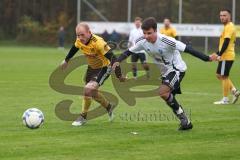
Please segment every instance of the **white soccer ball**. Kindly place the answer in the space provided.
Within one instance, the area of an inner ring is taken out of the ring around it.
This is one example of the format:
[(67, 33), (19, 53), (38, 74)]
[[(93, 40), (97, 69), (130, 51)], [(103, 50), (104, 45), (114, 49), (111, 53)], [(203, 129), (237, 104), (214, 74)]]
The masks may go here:
[(34, 108), (30, 108), (28, 109), (24, 112), (22, 117), (23, 121), (23, 124), (27, 127), (31, 129), (35, 129), (40, 127), (43, 124), (44, 120), (44, 116), (42, 112), (43, 111), (38, 110), (40, 109)]

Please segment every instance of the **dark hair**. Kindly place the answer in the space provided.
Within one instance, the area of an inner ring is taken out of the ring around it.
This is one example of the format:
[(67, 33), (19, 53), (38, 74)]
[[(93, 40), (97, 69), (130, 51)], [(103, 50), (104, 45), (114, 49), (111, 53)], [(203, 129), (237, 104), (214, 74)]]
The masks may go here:
[(135, 17), (135, 21), (141, 21), (142, 23), (142, 18), (140, 17)]
[(221, 9), (220, 12), (222, 11), (226, 11), (227, 12), (231, 15), (231, 11), (228, 9)]
[(148, 30), (152, 28), (155, 30), (157, 29), (157, 23), (155, 18), (153, 17), (149, 17), (145, 19), (142, 24), (141, 28), (144, 30)]

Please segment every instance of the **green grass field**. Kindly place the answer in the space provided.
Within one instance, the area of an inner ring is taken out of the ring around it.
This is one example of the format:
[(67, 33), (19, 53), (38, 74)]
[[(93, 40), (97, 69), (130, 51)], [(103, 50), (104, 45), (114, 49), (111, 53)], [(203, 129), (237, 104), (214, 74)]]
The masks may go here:
[[(123, 100), (119, 98), (119, 104), (115, 111), (116, 117), (113, 123), (109, 123), (107, 115), (89, 121), (86, 126), (80, 127), (71, 127), (71, 121), (61, 121), (55, 114), (55, 105), (62, 100), (66, 99), (70, 99), (74, 101), (71, 111), (75, 113), (79, 113), (81, 109), (81, 101), (77, 95), (64, 95), (53, 90), (49, 85), (49, 77), (65, 56), (65, 52), (52, 48), (22, 47), (0, 47), (0, 105), (1, 109), (0, 114), (0, 160), (94, 160), (98, 159), (103, 160), (107, 159), (122, 160), (130, 159), (147, 160), (170, 160), (174, 159), (193, 160), (217, 160), (221, 159), (232, 160), (238, 160), (240, 156), (240, 102), (234, 105), (218, 106), (211, 104), (222, 97), (220, 82), (216, 80), (215, 75), (216, 63), (205, 63), (189, 55), (184, 54), (183, 57), (188, 65), (188, 71), (182, 83), (182, 95), (176, 96), (184, 107), (190, 114), (194, 127), (192, 131), (182, 132), (177, 131), (178, 125), (178, 121), (171, 117), (171, 111), (166, 105), (158, 96), (147, 98), (137, 98), (137, 102), (135, 106), (128, 106)], [(45, 116), (45, 123), (40, 129), (32, 130), (23, 126), (21, 117), (24, 111), (31, 107), (36, 107), (42, 110)], [(135, 115), (139, 113), (149, 114), (154, 113), (165, 114), (170, 118), (153, 121), (141, 119), (122, 119), (126, 112), (129, 115)], [(78, 68), (68, 77), (67, 82), (76, 86), (83, 86), (83, 80), (84, 68)], [(238, 56), (231, 72), (231, 77), (235, 84), (240, 87), (239, 74), (240, 65)], [(109, 78), (101, 89), (117, 96), (117, 94)], [(139, 86), (138, 90), (147, 89), (147, 86)], [(131, 132), (137, 132), (137, 135), (131, 134)], [(94, 102), (93, 106), (98, 105)]]

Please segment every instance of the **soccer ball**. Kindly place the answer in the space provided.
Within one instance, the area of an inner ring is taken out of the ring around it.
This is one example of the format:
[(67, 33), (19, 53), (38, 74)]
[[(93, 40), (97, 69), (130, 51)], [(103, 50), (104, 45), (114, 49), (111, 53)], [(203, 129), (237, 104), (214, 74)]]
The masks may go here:
[(44, 116), (43, 114), (39, 109), (35, 108), (30, 108), (28, 109), (24, 112), (22, 117), (23, 123), (25, 126), (31, 129), (35, 129), (40, 127), (43, 124), (44, 120)]

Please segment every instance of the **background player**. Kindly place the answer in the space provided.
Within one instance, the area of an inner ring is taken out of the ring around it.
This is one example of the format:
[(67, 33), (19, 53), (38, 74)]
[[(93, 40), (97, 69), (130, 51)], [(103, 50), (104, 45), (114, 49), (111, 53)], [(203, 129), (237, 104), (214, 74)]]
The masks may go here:
[(222, 100), (214, 102), (214, 104), (229, 104), (229, 101), (228, 96), (230, 91), (232, 92), (233, 98), (232, 103), (236, 103), (240, 94), (240, 93), (233, 84), (229, 77), (229, 74), (233, 63), (235, 58), (235, 52), (236, 32), (234, 24), (231, 21), (231, 13), (228, 9), (224, 9), (220, 11), (220, 20), (223, 25), (224, 25), (224, 29), (220, 37), (219, 44), (219, 49), (217, 52), (219, 62), (218, 65), (216, 75), (218, 79), (222, 82), (223, 96)]
[(177, 39), (177, 34), (176, 29), (171, 26), (171, 22), (169, 18), (165, 18), (163, 22), (164, 26), (160, 29), (160, 33), (173, 38)]
[[(132, 69), (134, 79), (137, 79), (137, 61), (140, 60), (143, 67), (146, 72), (146, 75), (148, 79), (149, 77), (149, 67), (146, 61), (146, 57), (145, 52), (146, 51), (142, 50), (137, 53), (138, 54), (133, 54), (131, 55)], [(142, 20), (142, 18), (138, 17), (136, 17), (134, 22), (135, 28), (131, 30), (129, 37), (129, 47), (134, 46), (137, 39), (141, 38), (143, 36), (143, 32), (141, 28)]]

